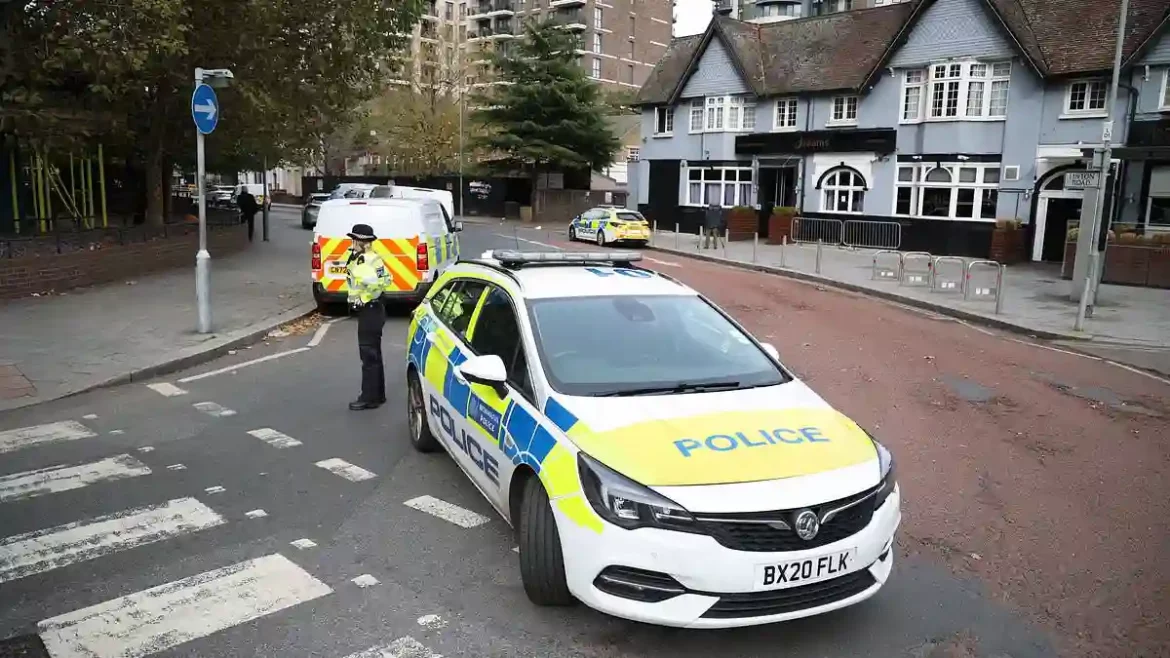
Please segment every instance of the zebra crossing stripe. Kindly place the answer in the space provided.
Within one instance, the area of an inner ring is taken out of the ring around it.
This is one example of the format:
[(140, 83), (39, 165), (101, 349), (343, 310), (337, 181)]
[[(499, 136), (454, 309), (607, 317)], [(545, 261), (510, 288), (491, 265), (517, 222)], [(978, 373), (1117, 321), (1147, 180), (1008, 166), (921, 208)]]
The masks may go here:
[(471, 528), (488, 523), (490, 519), (475, 512), (428, 495), (424, 495), (404, 502), (403, 504), (409, 507), (429, 514), (464, 528)]
[(142, 658), (329, 594), (332, 589), (280, 554), (272, 554), (147, 589), (40, 622), (37, 630), (52, 658)]
[(226, 522), (220, 515), (193, 498), (180, 498), (156, 505), (122, 511), (85, 521), (80, 521), (0, 539), (0, 584), (13, 580), (98, 558), (115, 552), (149, 544), (216, 526)]
[(303, 445), (300, 441), (283, 433), (270, 428), (261, 428), (254, 430), (248, 431), (248, 434), (270, 445), (279, 449)]
[(353, 482), (357, 482), (362, 481), (376, 477), (374, 473), (358, 466), (349, 463), (339, 458), (333, 458), (324, 460), (315, 463), (316, 466)]
[(374, 646), (367, 649), (350, 655), (345, 658), (439, 658), (439, 656), (410, 636), (405, 636), (387, 644)]
[(4, 503), (77, 489), (100, 482), (117, 480), (151, 474), (151, 469), (127, 453), (94, 462), (77, 465), (62, 465), (20, 473), (0, 477), (0, 503)]
[(0, 453), (15, 451), (34, 446), (76, 440), (96, 436), (96, 433), (77, 421), (62, 421), (52, 423), (20, 428), (0, 432)]

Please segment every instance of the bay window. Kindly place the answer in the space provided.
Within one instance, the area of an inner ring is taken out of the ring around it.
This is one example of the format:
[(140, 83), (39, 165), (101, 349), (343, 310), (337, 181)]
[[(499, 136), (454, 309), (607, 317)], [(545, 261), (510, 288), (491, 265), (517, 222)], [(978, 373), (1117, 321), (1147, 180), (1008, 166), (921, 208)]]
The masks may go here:
[(901, 122), (940, 121), (993, 119), (1004, 119), (1006, 115), (1011, 72), (1011, 62), (952, 62), (904, 72), (901, 108)]
[(673, 132), (674, 116), (674, 108), (670, 107), (656, 107), (655, 112), (654, 135), (671, 135)]
[(692, 101), (689, 128), (691, 133), (753, 131), (756, 126), (756, 103), (752, 97), (726, 95), (728, 96), (712, 96)]
[(715, 203), (724, 207), (745, 206), (754, 204), (752, 192), (752, 168), (731, 166), (709, 167), (696, 167), (685, 168), (684, 175), (687, 185), (681, 205), (704, 206)]
[(1000, 177), (1000, 163), (930, 163), (925, 164), (900, 164), (898, 168), (894, 214), (898, 216), (960, 220), (995, 221)]

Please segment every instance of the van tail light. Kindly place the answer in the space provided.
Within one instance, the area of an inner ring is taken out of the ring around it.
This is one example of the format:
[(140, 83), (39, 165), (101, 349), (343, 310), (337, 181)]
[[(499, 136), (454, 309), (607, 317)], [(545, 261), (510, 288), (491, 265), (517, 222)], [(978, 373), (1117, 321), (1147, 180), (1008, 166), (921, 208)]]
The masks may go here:
[(421, 243), (417, 244), (416, 261), (417, 270), (421, 272), (429, 269), (429, 258), (428, 245), (425, 243)]
[(311, 270), (322, 270), (321, 250), (320, 243), (314, 242), (311, 248)]

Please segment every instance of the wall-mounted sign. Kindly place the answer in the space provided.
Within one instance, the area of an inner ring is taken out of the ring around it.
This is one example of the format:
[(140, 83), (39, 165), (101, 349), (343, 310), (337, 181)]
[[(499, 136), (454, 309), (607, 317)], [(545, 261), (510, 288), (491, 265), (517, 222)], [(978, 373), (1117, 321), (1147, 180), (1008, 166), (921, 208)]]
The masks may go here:
[(736, 152), (740, 154), (799, 154), (857, 152), (892, 153), (896, 148), (897, 131), (893, 129), (857, 129), (853, 130), (829, 130), (783, 133), (755, 133), (736, 137)]

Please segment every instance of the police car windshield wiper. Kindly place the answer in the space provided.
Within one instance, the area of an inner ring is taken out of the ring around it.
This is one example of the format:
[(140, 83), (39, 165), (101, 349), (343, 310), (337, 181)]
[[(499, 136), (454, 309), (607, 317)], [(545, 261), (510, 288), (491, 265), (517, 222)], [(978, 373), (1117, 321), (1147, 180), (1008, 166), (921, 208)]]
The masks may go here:
[(671, 386), (648, 387), (599, 393), (594, 396), (598, 397), (619, 397), (647, 395), (675, 394), (714, 391), (739, 388), (740, 381), (711, 381), (709, 382), (684, 382)]

